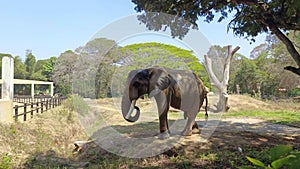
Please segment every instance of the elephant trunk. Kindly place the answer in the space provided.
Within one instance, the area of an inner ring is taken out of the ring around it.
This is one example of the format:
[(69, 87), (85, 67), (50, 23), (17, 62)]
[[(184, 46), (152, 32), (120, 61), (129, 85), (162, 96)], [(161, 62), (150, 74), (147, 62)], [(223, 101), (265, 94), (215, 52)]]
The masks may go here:
[[(128, 121), (129, 122), (134, 122), (138, 120), (140, 115), (140, 111), (138, 107), (136, 105), (135, 107), (136, 101), (137, 100), (132, 100), (131, 102), (129, 98), (126, 98), (129, 96), (124, 95), (122, 99), (121, 105), (122, 111), (122, 112), (124, 119)], [(133, 117), (132, 114), (134, 110), (135, 109), (136, 109), (136, 112)]]

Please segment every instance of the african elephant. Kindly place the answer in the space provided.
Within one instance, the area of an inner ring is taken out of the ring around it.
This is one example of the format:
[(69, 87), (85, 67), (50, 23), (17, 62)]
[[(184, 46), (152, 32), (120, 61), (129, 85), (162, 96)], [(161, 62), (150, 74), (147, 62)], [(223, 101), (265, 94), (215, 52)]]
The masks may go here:
[[(205, 99), (206, 99), (206, 118), (207, 116), (207, 91), (203, 83), (197, 75), (189, 71), (181, 70), (176, 70), (159, 67), (153, 67), (142, 70), (133, 70), (128, 75), (124, 94), (122, 98), (121, 105), (122, 112), (124, 119), (130, 122), (133, 122), (137, 121), (140, 115), (140, 109), (136, 106), (136, 102), (139, 98), (143, 98), (144, 94), (148, 94), (149, 98), (154, 97), (156, 101), (158, 110), (159, 118), (160, 137), (164, 138), (169, 136), (169, 131), (167, 115), (170, 106), (183, 111), (187, 120), (186, 126), (182, 132), (182, 135), (187, 136), (192, 134), (192, 129), (198, 127), (195, 121), (196, 116), (200, 109)], [(135, 115), (132, 114), (134, 109), (136, 109)]]

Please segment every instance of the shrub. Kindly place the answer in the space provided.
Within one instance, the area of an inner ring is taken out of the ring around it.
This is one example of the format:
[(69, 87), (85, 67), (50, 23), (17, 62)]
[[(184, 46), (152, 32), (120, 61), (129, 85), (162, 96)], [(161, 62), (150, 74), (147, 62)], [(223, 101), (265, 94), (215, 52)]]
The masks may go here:
[(290, 90), (289, 89), (288, 96), (292, 97), (299, 96), (300, 96), (300, 89), (298, 88), (294, 88)]
[(71, 111), (74, 111), (78, 113), (83, 115), (87, 113), (88, 111), (88, 106), (86, 102), (85, 102), (81, 96), (77, 95), (72, 95), (65, 101), (64, 106), (65, 108)]
[(0, 155), (0, 168), (3, 169), (11, 169), (12, 167), (12, 157), (7, 154), (4, 154)]
[(264, 154), (263, 157), (268, 157), (265, 159), (258, 159), (247, 156), (245, 157), (255, 166), (244, 166), (240, 167), (241, 169), (256, 168), (274, 169), (278, 169), (282, 167), (287, 167), (291, 169), (299, 169), (300, 167), (300, 162), (299, 164), (300, 158), (300, 151), (296, 150), (293, 150), (292, 146), (286, 145), (278, 145), (264, 152), (261, 152)]

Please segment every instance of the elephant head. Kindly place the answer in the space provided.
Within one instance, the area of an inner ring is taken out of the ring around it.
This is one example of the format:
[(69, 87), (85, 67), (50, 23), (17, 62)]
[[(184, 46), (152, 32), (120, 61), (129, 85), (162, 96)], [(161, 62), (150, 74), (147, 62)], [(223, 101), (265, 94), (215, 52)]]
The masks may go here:
[[(152, 97), (156, 95), (169, 86), (171, 82), (171, 78), (170, 76), (164, 69), (160, 68), (148, 68), (150, 69), (138, 70), (134, 70), (130, 72), (128, 76), (124, 93), (121, 104), (122, 112), (124, 119), (130, 122), (134, 122), (137, 121), (140, 115), (140, 111), (138, 107), (136, 106), (136, 102), (139, 98), (143, 98), (143, 97), (146, 93), (150, 97)], [(134, 116), (132, 116), (135, 108), (136, 112)]]

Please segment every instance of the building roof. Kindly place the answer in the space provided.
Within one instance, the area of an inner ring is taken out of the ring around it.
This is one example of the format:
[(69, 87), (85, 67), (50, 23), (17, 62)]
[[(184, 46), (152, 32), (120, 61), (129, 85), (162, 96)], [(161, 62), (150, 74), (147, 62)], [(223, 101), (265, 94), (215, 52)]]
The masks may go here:
[[(18, 79), (14, 79), (14, 82), (12, 83), (17, 84), (44, 84), (53, 85), (53, 82), (43, 81), (32, 80)], [(2, 79), (0, 79), (0, 84), (2, 84)]]

